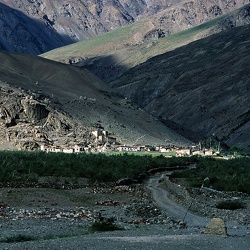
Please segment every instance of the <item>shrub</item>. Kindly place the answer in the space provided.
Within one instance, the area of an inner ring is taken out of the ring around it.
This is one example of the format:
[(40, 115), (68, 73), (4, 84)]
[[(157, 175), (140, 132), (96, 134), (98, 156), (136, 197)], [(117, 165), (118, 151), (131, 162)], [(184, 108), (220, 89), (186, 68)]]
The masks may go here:
[(20, 242), (31, 241), (35, 240), (35, 238), (31, 236), (23, 235), (18, 235), (14, 236), (8, 237), (5, 239), (0, 241), (3, 243), (15, 243)]
[(225, 200), (227, 201), (223, 201), (216, 204), (216, 208), (220, 209), (224, 209), (231, 210), (241, 209), (245, 207), (243, 202), (239, 201)]
[(122, 230), (122, 228), (116, 225), (112, 222), (102, 221), (97, 221), (93, 223), (90, 228), (90, 231), (94, 232), (97, 231), (101, 232), (106, 231), (111, 231)]

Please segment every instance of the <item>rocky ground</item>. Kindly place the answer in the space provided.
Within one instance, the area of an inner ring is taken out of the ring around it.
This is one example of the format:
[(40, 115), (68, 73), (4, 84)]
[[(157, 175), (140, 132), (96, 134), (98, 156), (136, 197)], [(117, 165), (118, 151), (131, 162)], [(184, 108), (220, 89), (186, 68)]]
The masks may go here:
[[(172, 188), (177, 184), (173, 183), (169, 184), (167, 178), (163, 180), (161, 175), (151, 178), (147, 184), (141, 185), (130, 186), (102, 185), (89, 185), (84, 179), (75, 184), (68, 179), (58, 180), (56, 185), (50, 184), (56, 180), (49, 179), (41, 180), (41, 184), (30, 184), (30, 186), (11, 185), (0, 188), (0, 228), (1, 232), (0, 241), (0, 249), (127, 249), (185, 249), (215, 249), (219, 247), (223, 249), (247, 249), (250, 242), (249, 203), (249, 197), (244, 197), (246, 208), (235, 211), (218, 211), (213, 206), (214, 200), (222, 198), (204, 190), (194, 196), (191, 191), (183, 187), (179, 186), (182, 191)], [(228, 237), (211, 236), (203, 234), (205, 226), (202, 222), (218, 216), (226, 222)], [(104, 221), (112, 221), (124, 230), (111, 232), (93, 233), (90, 228), (94, 221)], [(195, 206), (197, 211), (201, 207), (200, 213), (206, 216), (195, 215), (198, 219), (192, 222), (189, 217)], [(182, 208), (171, 214), (168, 210), (176, 205)], [(183, 212), (189, 210), (183, 223)], [(160, 192), (164, 192), (163, 199), (159, 201)], [(181, 192), (185, 195), (186, 199), (181, 198)], [(29, 241), (22, 242), (26, 236)], [(191, 201), (194, 206), (186, 205)], [(10, 243), (7, 241), (15, 241)]]

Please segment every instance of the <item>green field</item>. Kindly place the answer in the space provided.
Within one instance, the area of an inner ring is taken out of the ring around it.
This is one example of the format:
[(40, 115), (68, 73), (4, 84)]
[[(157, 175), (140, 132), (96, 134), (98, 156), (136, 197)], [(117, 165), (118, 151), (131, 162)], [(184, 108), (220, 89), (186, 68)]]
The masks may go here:
[(195, 160), (187, 157), (179, 158), (175, 157), (167, 158), (165, 156), (157, 154), (147, 154), (143, 153), (133, 154), (84, 154), (47, 153), (43, 152), (11, 151), (0, 151), (0, 160), (1, 164), (0, 169), (0, 182), (22, 182), (37, 181), (38, 177), (44, 176), (67, 177), (77, 178), (82, 177), (88, 178), (91, 182), (100, 181), (116, 181), (121, 178), (137, 178), (138, 175), (150, 169), (162, 167), (163, 168), (189, 164)]
[(175, 178), (185, 178), (188, 182), (190, 186), (201, 187), (204, 181), (207, 177), (210, 179), (205, 182), (206, 187), (210, 187), (217, 190), (224, 191), (237, 191), (246, 193), (250, 194), (250, 161), (249, 157), (241, 157), (243, 158), (238, 158), (227, 160), (212, 158), (199, 158), (196, 165), (196, 168), (192, 169), (188, 169), (181, 171), (176, 171), (173, 176)]
[(103, 154), (75, 154), (53, 153), (18, 151), (0, 151), (0, 183), (13, 182), (37, 182), (39, 178), (44, 176), (65, 177), (77, 178), (81, 177), (88, 178), (91, 183), (96, 182), (107, 182), (116, 181), (122, 178), (129, 178), (136, 179), (142, 173), (151, 169), (160, 168), (165, 168), (195, 164), (196, 168), (188, 169), (174, 172), (173, 178), (186, 178), (191, 186), (195, 186), (199, 187), (203, 182), (204, 178), (209, 177), (207, 185), (218, 190), (233, 191), (240, 191), (250, 194), (250, 162), (248, 157), (244, 157), (235, 159), (227, 160), (204, 157), (166, 157), (162, 155), (142, 154), (113, 154), (109, 155)]

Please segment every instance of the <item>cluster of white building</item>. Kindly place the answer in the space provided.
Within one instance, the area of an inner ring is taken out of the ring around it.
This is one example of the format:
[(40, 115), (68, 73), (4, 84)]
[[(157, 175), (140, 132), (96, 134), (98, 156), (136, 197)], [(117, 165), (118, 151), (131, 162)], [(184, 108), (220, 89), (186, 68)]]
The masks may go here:
[(66, 147), (56, 146), (45, 145), (41, 145), (41, 151), (50, 152), (55, 152), (72, 153), (78, 153), (85, 152), (85, 148), (81, 146), (77, 145), (74, 146), (70, 148)]
[[(117, 145), (116, 142), (116, 138), (110, 137), (108, 131), (99, 129), (91, 132), (95, 139), (95, 145), (82, 146), (84, 145), (75, 145), (71, 147), (62, 146), (58, 146), (42, 145), (41, 147), (41, 151), (50, 152), (77, 153), (90, 152), (109, 152), (113, 151), (120, 152), (147, 152), (151, 151), (150, 147), (144, 146), (139, 146)], [(202, 148), (197, 146), (182, 148), (173, 147), (155, 146), (154, 151), (163, 153), (167, 153), (171, 152), (178, 156), (190, 156), (194, 155), (207, 156), (212, 156), (218, 154), (218, 152), (215, 152), (211, 149), (200, 149)]]
[[(151, 151), (149, 147), (145, 146), (137, 146), (117, 145), (113, 145), (106, 143), (103, 145), (93, 146), (89, 146), (75, 145), (71, 147), (52, 146), (46, 145), (42, 145), (40, 149), (42, 150), (40, 151), (51, 152), (76, 153), (91, 152), (93, 153), (100, 152), (98, 153), (105, 152), (149, 152)], [(218, 152), (216, 152), (211, 149), (195, 150), (197, 149), (191, 148), (166, 148), (162, 146), (159, 146), (154, 148), (155, 153), (156, 152), (167, 153), (173, 152), (177, 157), (186, 156), (198, 155), (203, 156), (213, 156), (218, 154)]]

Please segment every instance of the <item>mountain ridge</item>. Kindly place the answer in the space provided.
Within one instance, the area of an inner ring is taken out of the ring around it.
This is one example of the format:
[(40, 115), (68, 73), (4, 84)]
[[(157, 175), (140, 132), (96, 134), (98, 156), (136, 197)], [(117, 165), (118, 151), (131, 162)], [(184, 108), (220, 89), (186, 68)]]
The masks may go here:
[(41, 56), (53, 60), (59, 61), (88, 69), (106, 82), (108, 82), (114, 79), (119, 75), (125, 72), (126, 70), (144, 62), (150, 58), (182, 46), (188, 44), (188, 43), (234, 27), (245, 25), (250, 23), (250, 3), (225, 15), (220, 16), (208, 22), (186, 30), (155, 40), (150, 40), (142, 42), (144, 36), (148, 31), (152, 29), (150, 22), (138, 21), (136, 23), (102, 35), (92, 39), (87, 40), (64, 47), (53, 50), (39, 56)]
[[(17, 142), (19, 125), (22, 132), (20, 136), (25, 139), (25, 123), (33, 132), (36, 126), (44, 128), (50, 123), (51, 131), (42, 131), (47, 133), (45, 138), (51, 138), (47, 143), (63, 143), (62, 139), (70, 133), (66, 143), (92, 143), (91, 130), (101, 128), (116, 136), (118, 142), (133, 145), (137, 143), (153, 145), (158, 144), (190, 145), (192, 140), (198, 140), (213, 136), (230, 146), (235, 144), (247, 148), (249, 139), (249, 81), (243, 71), (248, 71), (248, 44), (247, 35), (249, 31), (250, 3), (223, 16), (218, 9), (214, 9), (213, 15), (218, 12), (217, 18), (187, 30), (165, 37), (163, 30), (155, 29), (155, 16), (162, 15), (163, 12), (157, 12), (153, 18), (149, 12), (147, 19), (143, 19), (114, 31), (84, 42), (85, 46), (96, 53), (90, 56), (86, 54), (78, 58), (68, 57), (69, 49), (78, 45), (74, 44), (56, 51), (71, 64), (75, 64), (78, 59), (82, 60), (78, 68), (37, 57), (28, 56), (23, 54), (11, 54), (1, 53), (2, 62), (0, 83), (2, 88), (1, 116), (4, 133), (2, 137), (8, 145), (9, 141), (8, 133), (11, 129), (11, 142)], [(47, 25), (54, 26), (52, 18), (48, 15), (43, 17)], [(82, 67), (94, 69), (93, 73), (105, 80), (107, 84)], [(237, 1), (229, 1), (234, 9)], [(36, 138), (36, 134), (30, 134), (29, 139)], [(194, 8), (195, 4), (188, 4), (189, 8)], [(53, 55), (53, 51), (41, 56)], [(84, 140), (82, 134), (89, 135)], [(4, 98), (5, 94), (9, 97), (9, 101)], [(183, 4), (183, 0), (177, 3)]]
[(128, 25), (144, 18), (156, 15), (151, 22), (152, 29), (148, 31), (147, 37), (163, 36), (174, 33), (178, 31), (192, 27), (238, 8), (249, 2), (248, 0), (234, 1), (236, 0), (224, 0), (192, 1), (182, 0), (177, 2), (172, 0), (167, 2), (159, 0), (155, 1), (150, 0), (146, 1), (140, 0), (133, 1), (129, 0), (115, 0), (111, 1), (103, 0), (95, 0), (81, 1), (73, 0), (69, 1), (49, 0), (40, 1), (36, 0), (29, 1), (19, 0), (12, 1), (8, 0), (0, 0), (1, 8), (0, 25), (1, 37), (0, 41), (1, 47), (9, 51), (36, 54), (40, 54), (52, 49), (82, 40), (91, 38), (97, 35)]

